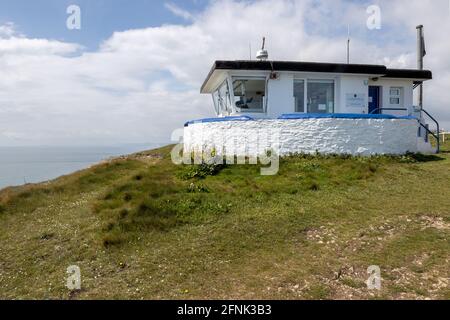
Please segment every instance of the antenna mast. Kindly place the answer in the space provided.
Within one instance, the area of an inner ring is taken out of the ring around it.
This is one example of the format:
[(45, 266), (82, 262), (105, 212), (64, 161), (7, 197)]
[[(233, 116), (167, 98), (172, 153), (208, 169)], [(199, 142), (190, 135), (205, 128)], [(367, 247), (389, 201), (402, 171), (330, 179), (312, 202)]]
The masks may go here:
[(351, 63), (350, 62), (350, 40), (351, 42), (350, 37), (350, 25), (348, 25), (348, 32), (347, 47), (347, 64)]

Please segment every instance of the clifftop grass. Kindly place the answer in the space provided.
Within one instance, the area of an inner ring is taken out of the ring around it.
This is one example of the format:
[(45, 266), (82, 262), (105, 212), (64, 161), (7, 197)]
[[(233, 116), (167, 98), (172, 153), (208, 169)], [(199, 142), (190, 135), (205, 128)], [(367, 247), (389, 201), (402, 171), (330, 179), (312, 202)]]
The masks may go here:
[[(447, 142), (443, 154), (436, 156), (421, 156), (358, 158), (348, 157), (300, 156), (281, 159), (279, 175), (261, 176), (258, 166), (228, 166), (217, 168), (190, 166), (175, 166), (170, 160), (170, 147), (144, 152), (108, 162), (48, 183), (7, 189), (0, 192), (0, 298), (250, 298), (297, 299), (450, 298), (448, 286), (449, 269), (450, 183), (450, 146)], [(65, 287), (66, 268), (71, 265), (80, 265), (82, 276), (82, 291), (70, 292)], [(369, 265), (380, 265), (383, 279), (381, 291), (368, 291), (365, 285)]]

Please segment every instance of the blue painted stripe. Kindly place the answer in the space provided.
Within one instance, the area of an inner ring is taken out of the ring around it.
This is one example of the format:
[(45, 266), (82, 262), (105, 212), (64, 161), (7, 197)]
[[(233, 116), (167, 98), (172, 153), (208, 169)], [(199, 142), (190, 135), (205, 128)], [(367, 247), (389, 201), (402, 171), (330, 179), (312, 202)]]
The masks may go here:
[(308, 119), (324, 119), (328, 118), (333, 119), (404, 119), (413, 120), (411, 119), (417, 120), (417, 118), (412, 116), (398, 116), (382, 114), (319, 114), (308, 113), (304, 114), (284, 114), (277, 118), (280, 120), (285, 120)]
[[(398, 119), (415, 120), (419, 120), (415, 117), (411, 116), (398, 116), (382, 114), (323, 114), (307, 113), (303, 114), (300, 113), (296, 114), (284, 114), (277, 118), (277, 120), (287, 120), (310, 119)], [(195, 120), (190, 121), (185, 123), (185, 127), (193, 124), (202, 123), (226, 122), (235, 121), (255, 121), (255, 119), (251, 117), (247, 116), (229, 116), (231, 117), (214, 118), (210, 118)], [(263, 119), (266, 120), (272, 120), (270, 119)]]
[(251, 117), (247, 116), (229, 116), (231, 117), (214, 118), (210, 118), (195, 120), (190, 121), (185, 123), (185, 127), (186, 127), (192, 124), (201, 123), (223, 122), (236, 121), (253, 121), (255, 120)]

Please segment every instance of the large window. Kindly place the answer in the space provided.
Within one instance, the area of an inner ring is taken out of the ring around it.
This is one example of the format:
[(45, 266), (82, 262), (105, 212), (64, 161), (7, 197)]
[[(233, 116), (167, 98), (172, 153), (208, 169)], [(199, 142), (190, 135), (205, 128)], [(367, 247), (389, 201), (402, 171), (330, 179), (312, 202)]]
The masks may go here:
[(264, 78), (233, 78), (233, 88), (235, 100), (235, 107), (241, 112), (264, 112), (264, 106), (266, 93), (266, 82)]
[(334, 80), (308, 80), (307, 87), (307, 95), (308, 113), (334, 113)]
[(311, 113), (334, 113), (334, 80), (317, 80), (309, 79), (307, 80), (294, 80), (295, 112), (304, 113), (306, 112)]

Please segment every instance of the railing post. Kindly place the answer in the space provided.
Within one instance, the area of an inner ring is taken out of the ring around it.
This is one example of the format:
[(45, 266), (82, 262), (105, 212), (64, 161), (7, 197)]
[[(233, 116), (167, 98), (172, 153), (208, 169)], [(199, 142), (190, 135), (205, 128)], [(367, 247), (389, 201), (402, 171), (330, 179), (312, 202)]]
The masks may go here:
[(438, 136), (437, 134), (438, 139), (437, 140), (437, 152), (439, 155), (440, 151), (440, 130), (439, 123), (437, 123), (437, 130)]

